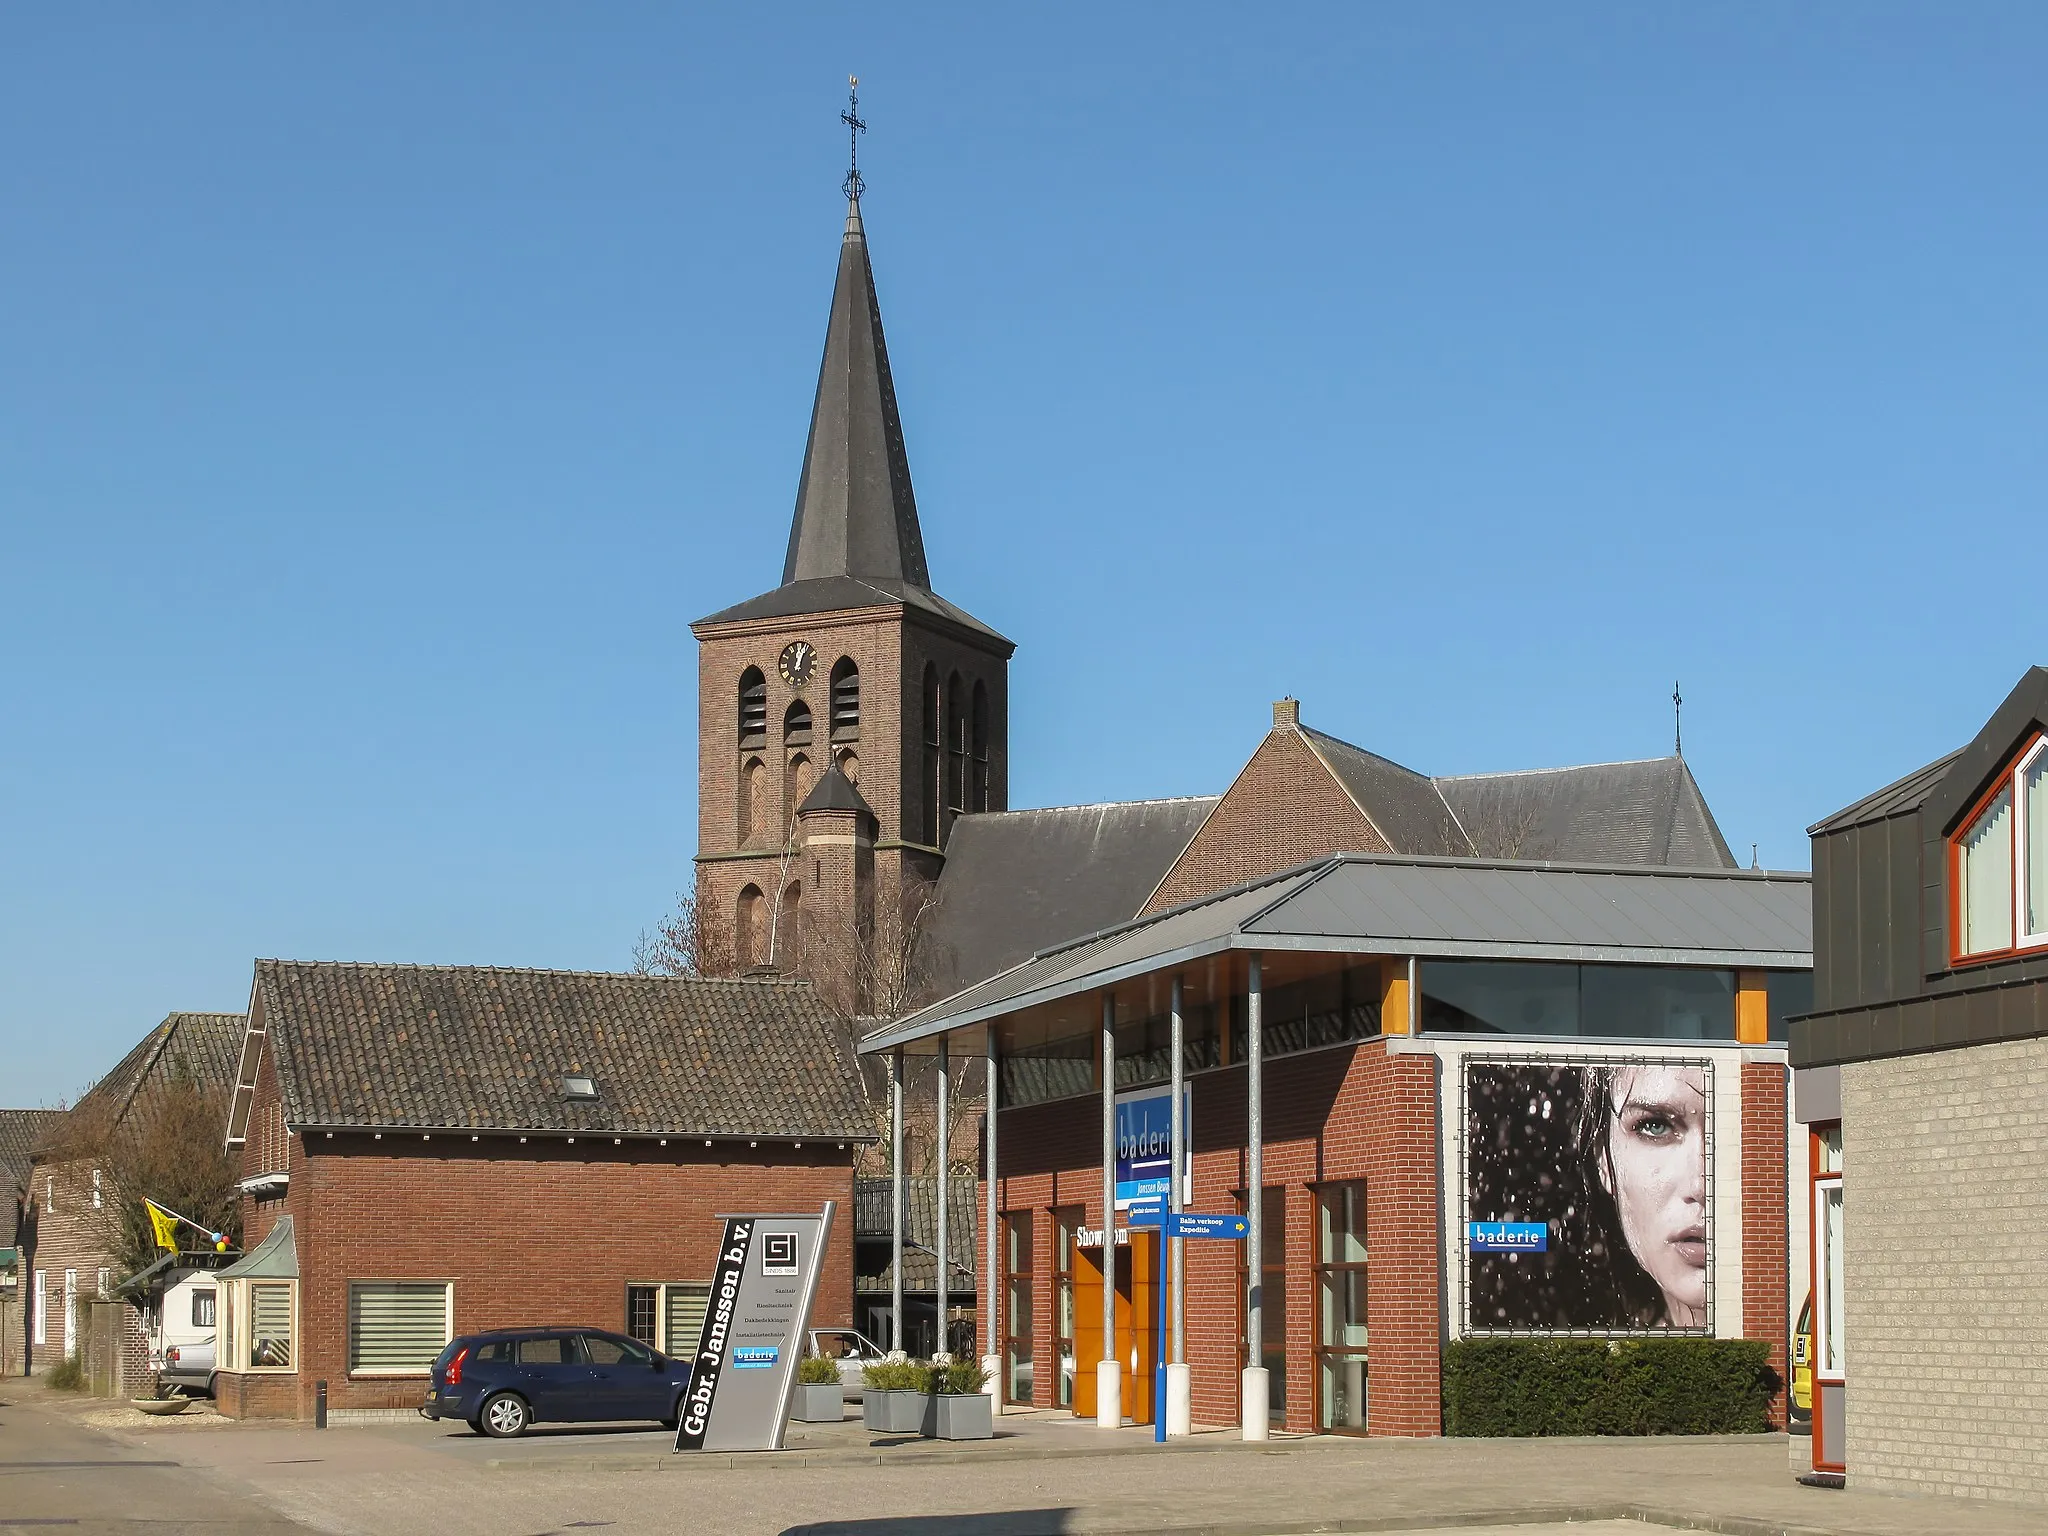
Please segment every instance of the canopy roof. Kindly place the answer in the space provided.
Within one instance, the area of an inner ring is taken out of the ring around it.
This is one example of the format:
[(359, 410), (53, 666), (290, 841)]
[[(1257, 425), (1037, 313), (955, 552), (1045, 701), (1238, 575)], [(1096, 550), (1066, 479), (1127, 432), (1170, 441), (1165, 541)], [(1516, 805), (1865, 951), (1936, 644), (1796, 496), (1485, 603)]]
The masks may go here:
[(218, 1279), (295, 1279), (299, 1277), (293, 1217), (289, 1214), (281, 1216), (259, 1245), (234, 1264), (218, 1272)]
[(943, 1034), (1235, 951), (1442, 957), (1803, 970), (1812, 964), (1811, 877), (1804, 873), (1584, 865), (1340, 854), (1052, 949), (865, 1037), (859, 1049), (867, 1053), (931, 1042)]

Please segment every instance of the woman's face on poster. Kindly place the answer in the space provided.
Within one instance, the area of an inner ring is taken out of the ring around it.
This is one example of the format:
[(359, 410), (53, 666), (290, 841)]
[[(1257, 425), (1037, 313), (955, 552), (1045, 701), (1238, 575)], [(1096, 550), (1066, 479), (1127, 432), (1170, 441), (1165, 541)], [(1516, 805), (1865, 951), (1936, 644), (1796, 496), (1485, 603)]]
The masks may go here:
[(1636, 1066), (1616, 1071), (1612, 1080), (1608, 1109), (1611, 1116), (1608, 1167), (1600, 1170), (1615, 1200), (1626, 1242), (1637, 1261), (1663, 1291), (1669, 1326), (1703, 1326), (1706, 1321), (1707, 1226), (1705, 1148), (1705, 1073), (1699, 1066)]

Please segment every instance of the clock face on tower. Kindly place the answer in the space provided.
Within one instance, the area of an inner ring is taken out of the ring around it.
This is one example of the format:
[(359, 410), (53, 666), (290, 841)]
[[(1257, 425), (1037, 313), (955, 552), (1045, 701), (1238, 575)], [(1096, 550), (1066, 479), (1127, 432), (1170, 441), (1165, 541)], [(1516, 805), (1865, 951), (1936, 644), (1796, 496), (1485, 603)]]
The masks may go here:
[(799, 640), (789, 644), (781, 651), (778, 664), (779, 674), (786, 683), (799, 687), (808, 683), (814, 674), (817, 655), (815, 648), (806, 641)]

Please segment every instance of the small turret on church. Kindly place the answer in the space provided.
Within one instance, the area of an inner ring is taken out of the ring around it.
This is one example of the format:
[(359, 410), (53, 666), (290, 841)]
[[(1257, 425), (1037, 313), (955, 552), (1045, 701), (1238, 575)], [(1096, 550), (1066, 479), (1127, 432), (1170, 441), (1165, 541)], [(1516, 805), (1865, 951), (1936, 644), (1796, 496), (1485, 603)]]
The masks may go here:
[(874, 963), (854, 951), (902, 928), (900, 916), (938, 876), (952, 822), (961, 813), (1007, 809), (1007, 664), (1015, 645), (932, 591), (855, 184), (844, 232), (817, 393), (780, 586), (692, 624), (700, 646), (698, 920), (730, 932), (738, 969), (762, 964), (813, 977), (852, 1012), (872, 1006), (861, 978)]

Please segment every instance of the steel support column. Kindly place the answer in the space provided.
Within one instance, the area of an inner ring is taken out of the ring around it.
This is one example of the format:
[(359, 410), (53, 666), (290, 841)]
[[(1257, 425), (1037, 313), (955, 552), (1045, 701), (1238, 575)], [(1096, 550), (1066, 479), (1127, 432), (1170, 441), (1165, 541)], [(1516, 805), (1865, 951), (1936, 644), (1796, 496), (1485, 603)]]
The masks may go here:
[(891, 1165), (892, 1189), (892, 1300), (890, 1349), (906, 1349), (903, 1324), (905, 1187), (904, 1168), (904, 1050), (899, 1047), (890, 1054)]
[(1004, 1398), (1004, 1384), (1001, 1379), (1003, 1359), (1000, 1283), (1002, 1277), (997, 1157), (998, 1141), (998, 1065), (996, 1028), (992, 1023), (986, 1029), (986, 1115), (985, 1119), (986, 1237), (986, 1272), (987, 1302), (984, 1312), (988, 1330), (980, 1352), (988, 1374), (995, 1411), (1000, 1411)]
[(937, 1167), (938, 1171), (936, 1233), (937, 1264), (936, 1293), (937, 1332), (935, 1354), (950, 1354), (948, 1331), (950, 1279), (949, 1220), (950, 1169), (949, 1121), (950, 1111), (950, 1062), (948, 1036), (942, 1033), (937, 1039)]
[(1116, 1263), (1115, 1246), (1116, 1224), (1115, 1201), (1116, 1147), (1115, 1082), (1115, 1005), (1113, 993), (1104, 992), (1100, 1054), (1103, 1180), (1102, 1221), (1102, 1357), (1097, 1367), (1097, 1426), (1117, 1429), (1122, 1424), (1120, 1367), (1115, 1339)]
[(1269, 1438), (1270, 1385), (1263, 1364), (1263, 999), (1262, 956), (1250, 955), (1247, 1002), (1247, 1138), (1246, 1191), (1248, 1222), (1247, 1248), (1246, 1347), (1248, 1357), (1243, 1371), (1242, 1436), (1247, 1441)]

